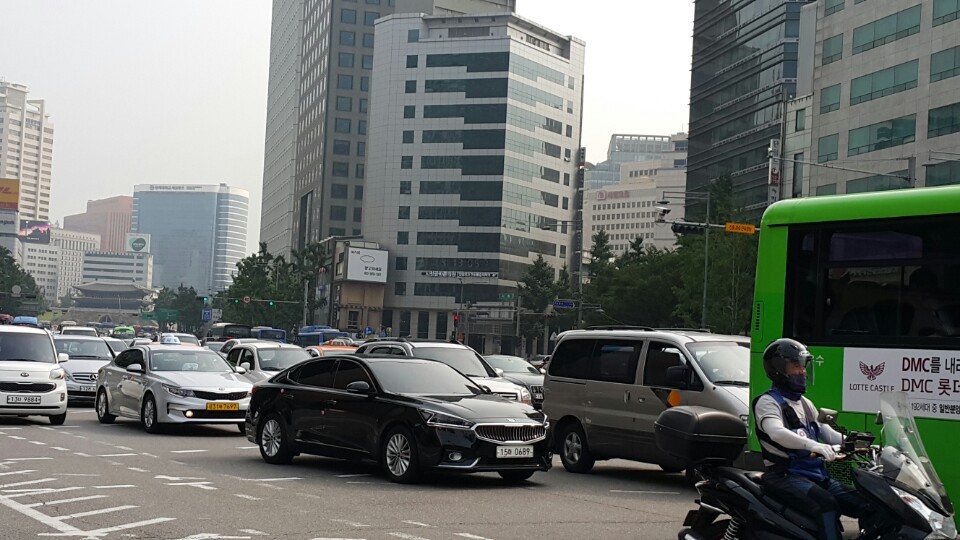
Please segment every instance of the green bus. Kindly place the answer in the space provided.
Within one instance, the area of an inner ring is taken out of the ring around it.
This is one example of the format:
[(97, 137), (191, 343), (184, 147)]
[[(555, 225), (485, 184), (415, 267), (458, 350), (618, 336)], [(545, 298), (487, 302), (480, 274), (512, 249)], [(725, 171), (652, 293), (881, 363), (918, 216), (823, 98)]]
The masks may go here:
[[(751, 346), (751, 398), (770, 388), (762, 367), (762, 351), (772, 340), (788, 336), (807, 344), (815, 359), (809, 373), (808, 395), (818, 406), (840, 410), (840, 424), (854, 430), (879, 431), (874, 422), (880, 392), (906, 391), (926, 448), (949, 493), (960, 497), (960, 466), (954, 445), (960, 444), (960, 185), (788, 200), (769, 206), (761, 222)], [(751, 437), (750, 450), (760, 451), (756, 437)]]

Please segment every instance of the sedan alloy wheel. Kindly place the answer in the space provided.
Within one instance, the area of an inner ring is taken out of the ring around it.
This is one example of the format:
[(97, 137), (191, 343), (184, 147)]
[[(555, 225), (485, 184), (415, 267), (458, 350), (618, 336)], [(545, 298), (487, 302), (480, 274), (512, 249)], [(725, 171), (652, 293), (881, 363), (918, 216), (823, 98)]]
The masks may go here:
[(385, 471), (391, 481), (402, 483), (413, 483), (417, 481), (419, 474), (418, 454), (415, 442), (410, 431), (403, 427), (398, 426), (388, 432), (383, 447), (381, 461)]
[(259, 425), (258, 444), (262, 458), (268, 463), (275, 464), (286, 464), (290, 462), (294, 455), (285, 431), (282, 418), (275, 413), (271, 413), (263, 418)]

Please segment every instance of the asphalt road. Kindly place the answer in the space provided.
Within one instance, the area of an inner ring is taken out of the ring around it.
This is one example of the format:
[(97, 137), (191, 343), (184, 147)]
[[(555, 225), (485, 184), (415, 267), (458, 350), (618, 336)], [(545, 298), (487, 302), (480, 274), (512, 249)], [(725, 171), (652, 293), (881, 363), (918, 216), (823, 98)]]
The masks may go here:
[(692, 508), (696, 492), (679, 474), (665, 474), (655, 467), (621, 461), (600, 462), (591, 475), (568, 474), (555, 458), (554, 469), (518, 486), (506, 486), (496, 474), (431, 477), (418, 486), (395, 485), (383, 479), (375, 465), (304, 456), (285, 466), (268, 465), (235, 427), (186, 426), (156, 436), (145, 433), (138, 423), (120, 419), (113, 425), (99, 425), (91, 408), (71, 408), (65, 426), (52, 427), (42, 418), (0, 418), (0, 538), (66, 537), (71, 538), (253, 539), (266, 538), (303, 539), (473, 540), (534, 539), (674, 539), (686, 512)]

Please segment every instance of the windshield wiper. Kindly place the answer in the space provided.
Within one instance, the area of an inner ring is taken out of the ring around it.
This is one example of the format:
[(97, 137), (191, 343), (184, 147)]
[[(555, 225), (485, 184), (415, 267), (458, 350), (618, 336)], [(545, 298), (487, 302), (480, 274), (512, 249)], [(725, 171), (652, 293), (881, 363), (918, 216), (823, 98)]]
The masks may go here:
[(260, 369), (263, 371), (277, 371), (277, 372), (281, 371), (281, 368), (273, 367), (261, 367)]
[(36, 359), (20, 358), (8, 358), (4, 359), (0, 359), (0, 361), (12, 361), (31, 362), (41, 362), (43, 363), (44, 361)]
[(90, 359), (109, 360), (109, 358), (101, 357), (103, 356), (93, 355), (70, 355), (71, 360), (72, 359)]
[(749, 387), (749, 382), (744, 381), (732, 380), (720, 380), (716, 381), (711, 381), (715, 384), (720, 385), (728, 385), (745, 387)]

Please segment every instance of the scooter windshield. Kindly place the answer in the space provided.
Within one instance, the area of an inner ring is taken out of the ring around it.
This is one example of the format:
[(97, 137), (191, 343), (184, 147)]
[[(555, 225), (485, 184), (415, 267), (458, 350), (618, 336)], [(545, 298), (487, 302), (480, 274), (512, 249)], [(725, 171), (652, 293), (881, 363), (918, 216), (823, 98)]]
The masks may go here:
[(884, 445), (881, 455), (882, 474), (886, 477), (902, 484), (929, 498), (933, 502), (938, 502), (950, 515), (954, 512), (949, 498), (924, 448), (915, 423), (906, 394), (902, 392), (890, 392), (880, 395), (880, 411), (883, 421), (882, 433)]

